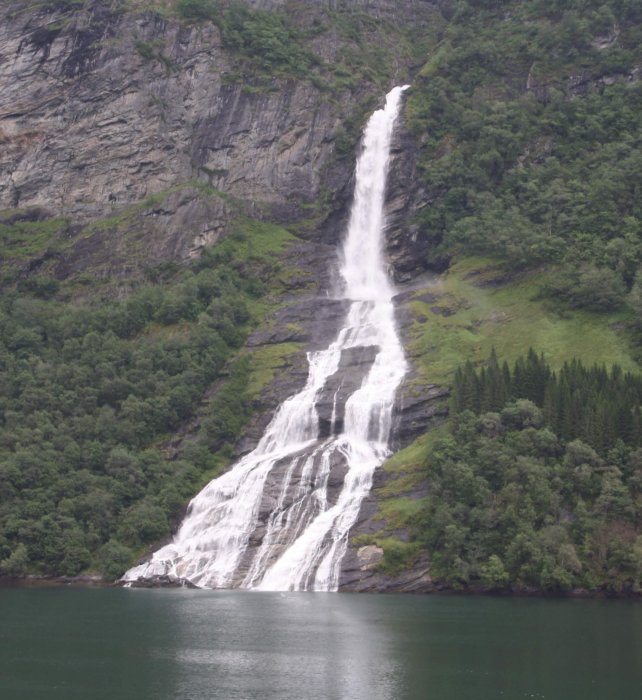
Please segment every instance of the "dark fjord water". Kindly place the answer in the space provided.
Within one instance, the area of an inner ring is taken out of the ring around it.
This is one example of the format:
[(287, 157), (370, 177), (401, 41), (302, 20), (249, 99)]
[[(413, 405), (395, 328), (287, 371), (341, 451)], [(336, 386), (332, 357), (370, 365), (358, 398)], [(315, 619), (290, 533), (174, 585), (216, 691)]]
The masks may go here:
[(500, 599), (471, 597), (427, 597), (302, 593), (295, 594), (216, 591), (152, 590), (0, 589), (0, 697), (13, 700), (266, 700), (488, 700), (492, 698), (545, 698), (549, 700), (638, 700), (642, 695), (642, 605), (628, 602)]

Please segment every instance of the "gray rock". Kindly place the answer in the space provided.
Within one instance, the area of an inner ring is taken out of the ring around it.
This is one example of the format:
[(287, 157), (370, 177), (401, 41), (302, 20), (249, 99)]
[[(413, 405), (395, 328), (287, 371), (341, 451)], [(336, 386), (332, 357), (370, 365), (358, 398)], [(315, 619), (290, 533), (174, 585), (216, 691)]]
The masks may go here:
[(357, 556), (359, 563), (359, 567), (361, 571), (367, 571), (373, 569), (379, 565), (384, 555), (384, 550), (376, 545), (367, 545), (357, 549)]
[(169, 575), (159, 575), (147, 578), (140, 578), (133, 582), (129, 582), (125, 585), (132, 588), (186, 588), (194, 589), (199, 588), (187, 579), (177, 577)]
[(429, 571), (429, 562), (426, 556), (420, 556), (411, 569), (395, 576), (387, 574), (379, 568), (379, 562), (373, 562), (372, 566), (364, 567), (363, 560), (359, 555), (359, 549), (346, 557), (342, 570), (339, 588), (342, 591), (367, 592), (385, 592), (428, 593), (437, 590), (432, 581)]
[(343, 349), (337, 372), (330, 376), (322, 390), (315, 406), (319, 416), (319, 438), (325, 438), (331, 435), (337, 435), (343, 432), (346, 401), (360, 386), (370, 370), (379, 351), (379, 347), (373, 346)]
[[(51, 215), (68, 218), (75, 228), (70, 247), (55, 270), (58, 277), (89, 269), (102, 276), (130, 277), (165, 260), (188, 260), (229, 230), (230, 219), (240, 212), (289, 224), (310, 217), (310, 207), (324, 198), (329, 204), (316, 208), (306, 236), (335, 242), (343, 230), (352, 188), (353, 158), (336, 158), (334, 143), (344, 121), (373, 85), (329, 98), (327, 91), (305, 80), (274, 79), (270, 89), (255, 90), (232, 76), (238, 68), (237, 58), (223, 47), (218, 27), (208, 23), (190, 26), (151, 12), (122, 12), (118, 3), (89, 2), (82, 7), (53, 2), (28, 7), (17, 0), (4, 3), (0, 11), (0, 132), (0, 209), (46, 208)], [(428, 21), (435, 7), (419, 0), (357, 0), (365, 13), (401, 25)], [(334, 61), (349, 41), (328, 30), (312, 39), (314, 50), (327, 61)], [(335, 4), (308, 0), (297, 3), (293, 18), (306, 27)], [(224, 192), (233, 199), (223, 202), (194, 190), (171, 193), (171, 188), (195, 181)], [(131, 211), (150, 196), (170, 191), (162, 203)], [(282, 8), (284, 2), (256, 0), (250, 4), (267, 9)], [(101, 219), (108, 219), (98, 230), (87, 230), (76, 240), (81, 227)], [(125, 227), (116, 220), (129, 211)], [(399, 55), (399, 72), (409, 72)]]

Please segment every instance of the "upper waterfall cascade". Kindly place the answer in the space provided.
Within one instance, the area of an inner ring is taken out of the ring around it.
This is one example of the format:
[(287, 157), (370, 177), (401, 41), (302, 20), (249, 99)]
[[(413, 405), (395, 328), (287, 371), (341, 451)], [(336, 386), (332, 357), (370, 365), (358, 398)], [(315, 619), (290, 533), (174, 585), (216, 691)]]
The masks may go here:
[[(396, 87), (387, 95), (385, 108), (374, 112), (366, 126), (356, 167), (356, 182), (348, 229), (342, 253), (341, 276), (344, 284), (340, 294), (351, 303), (344, 326), (327, 349), (308, 353), (309, 372), (304, 389), (282, 402), (255, 449), (241, 459), (226, 473), (210, 482), (190, 503), (186, 517), (173, 541), (156, 552), (150, 561), (127, 571), (123, 581), (167, 575), (187, 580), (202, 588), (242, 587), (266, 590), (305, 590), (332, 591), (338, 588), (341, 561), (347, 549), (349, 532), (356, 521), (363, 500), (371, 488), (373, 472), (389, 454), (388, 444), (395, 393), (408, 367), (396, 329), (392, 299), (394, 290), (386, 272), (383, 258), (384, 198), (391, 137), (405, 87)], [(321, 435), (316, 404), (329, 379), (338, 372), (342, 356), (360, 349), (372, 359), (360, 385), (345, 401), (342, 421), (338, 417), (337, 390), (328, 438)], [(345, 474), (339, 488), (331, 489), (332, 471), (338, 468)]]

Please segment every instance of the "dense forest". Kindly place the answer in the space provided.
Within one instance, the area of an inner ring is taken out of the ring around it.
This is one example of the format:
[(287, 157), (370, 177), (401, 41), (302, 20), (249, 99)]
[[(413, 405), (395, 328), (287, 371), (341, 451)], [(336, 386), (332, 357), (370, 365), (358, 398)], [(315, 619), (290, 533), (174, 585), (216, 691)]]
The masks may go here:
[(602, 454), (620, 442), (633, 447), (642, 447), (642, 415), (639, 410), (642, 399), (642, 378), (639, 374), (623, 373), (619, 365), (614, 365), (609, 372), (605, 366), (584, 367), (578, 359), (564, 364), (558, 373), (553, 372), (542, 356), (538, 356), (531, 348), (526, 358), (519, 358), (511, 370), (505, 361), (501, 368), (494, 352), (487, 365), (476, 372), (470, 361), (456, 371), (453, 383), (452, 407), (455, 414), (468, 410), (478, 414), (490, 411), (501, 411), (511, 400), (528, 399), (541, 409), (545, 425), (564, 440), (581, 439)]
[(560, 268), (546, 292), (570, 306), (598, 310), (621, 308), (626, 302), (640, 311), (640, 290), (636, 283), (640, 261), (642, 156), (641, 145), (642, 85), (639, 80), (642, 39), (642, 10), (637, 2), (585, 2), (458, 3), (437, 50), (417, 75), (408, 109), (410, 126), (420, 142), (422, 173), (435, 198), (421, 213), (422, 228), (440, 248), (446, 259), (463, 251), (503, 256), (514, 269), (554, 263)]
[(554, 591), (582, 588), (619, 592), (636, 590), (642, 570), (642, 462), (640, 410), (642, 387), (640, 376), (625, 375), (615, 366), (609, 374), (604, 367), (586, 368), (577, 360), (555, 373), (545, 362), (532, 351), (510, 368), (493, 358), (477, 372), (469, 365), (458, 371), (454, 381), (452, 403), (454, 416), (451, 435), (436, 442), (427, 467), (429, 495), (416, 523), (416, 539), (432, 553), (433, 576), (457, 587), (474, 582), (490, 588), (544, 589)]
[(573, 588), (598, 589), (613, 593), (638, 591), (642, 565), (642, 451), (619, 442), (603, 456), (579, 439), (565, 440), (547, 427), (541, 410), (531, 401), (523, 399), (508, 403), (500, 412), (486, 412), (476, 416), (469, 410), (455, 416), (451, 434), (435, 443), (427, 469), (429, 495), (415, 521), (415, 542), (431, 554), (431, 574), (437, 582), (459, 588), (471, 585), (493, 589), (565, 591)]
[[(151, 544), (167, 538), (190, 497), (226, 464), (253, 410), (247, 382), (251, 369), (242, 345), (265, 311), (264, 300), (275, 291), (280, 246), (276, 226), (243, 220), (232, 235), (190, 263), (148, 270), (147, 279), (107, 291), (87, 276), (65, 279), (11, 264), (18, 256), (41, 255), (55, 236), (70, 236), (71, 224), (63, 219), (42, 220), (0, 212), (0, 575), (74, 575), (89, 571), (115, 579)], [(561, 319), (578, 311), (590, 313), (597, 325), (605, 314), (622, 313), (617, 325), (635, 363), (642, 356), (642, 5), (635, 0), (514, 1), (456, 0), (436, 4), (434, 20), (421, 36), (409, 28), (404, 49), (414, 66), (404, 120), (416, 148), (417, 178), (427, 197), (414, 222), (417, 237), (430, 243), (427, 266), (442, 272), (468, 256), (482, 256), (501, 266), (506, 280), (531, 278), (541, 302)], [(411, 552), (427, 551), (434, 580), (453, 587), (560, 591), (579, 587), (620, 592), (638, 590), (642, 573), (642, 374), (614, 365), (606, 353), (599, 366), (584, 365), (580, 341), (574, 358), (550, 361), (547, 346), (519, 347), (523, 356), (509, 365), (499, 347), (487, 362), (448, 367), (452, 394), (447, 434), (434, 442), (420, 469), (429, 491), (407, 523), (412, 540)], [(391, 86), (395, 69), (385, 46), (369, 46), (362, 38), (378, 20), (343, 1), (302, 26), (287, 9), (252, 9), (243, 3), (196, 0), (133, 2), (122, 2), (123, 11), (152, 11), (188, 26), (214, 25), (234, 62), (225, 79), (257, 92), (275, 89), (276, 79), (307, 82), (334, 100), (363, 82), (378, 88)], [(336, 142), (337, 157), (353, 157), (364, 117), (373, 101), (358, 103)], [(334, 64), (312, 51), (313, 38), (330, 31), (354, 43)], [(172, 66), (157, 44), (138, 40), (135, 49), (142, 60)], [(172, 436), (195, 424), (195, 434), (177, 455), (167, 448)], [(83, 0), (55, 0), (59, 7), (83, 7)]]
[[(274, 234), (248, 224), (189, 268), (139, 287), (123, 301), (105, 302), (94, 308), (73, 307), (50, 298), (50, 288), (21, 288), (4, 294), (0, 306), (0, 383), (3, 421), (0, 431), (0, 572), (16, 576), (31, 571), (44, 574), (75, 575), (91, 566), (111, 578), (120, 575), (143, 545), (169, 536), (171, 522), (183, 509), (188, 499), (230, 458), (233, 445), (249, 416), (248, 358), (237, 353), (254, 321), (251, 312), (266, 289), (262, 280), (275, 272), (272, 256), (242, 252), (259, 248), (251, 237)], [(205, 401), (198, 431), (178, 459), (166, 450), (167, 436), (188, 422)], [(224, 386), (209, 400), (203, 398), (206, 388), (224, 376)]]

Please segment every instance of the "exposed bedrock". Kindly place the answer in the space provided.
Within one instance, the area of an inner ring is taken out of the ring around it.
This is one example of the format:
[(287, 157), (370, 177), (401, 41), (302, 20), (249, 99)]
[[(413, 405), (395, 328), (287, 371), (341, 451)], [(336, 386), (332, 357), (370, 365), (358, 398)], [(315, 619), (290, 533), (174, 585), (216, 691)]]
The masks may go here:
[(436, 253), (436, 247), (439, 241), (417, 221), (417, 214), (431, 202), (431, 195), (428, 189), (423, 186), (421, 176), (417, 171), (416, 162), (418, 147), (413, 136), (407, 131), (403, 114), (398, 123), (393, 136), (386, 202), (386, 254), (388, 258), (393, 278), (397, 283), (407, 283), (428, 270), (440, 272), (446, 268), (448, 260)]
[(340, 591), (367, 592), (425, 593), (437, 590), (430, 577), (430, 564), (427, 556), (422, 556), (414, 563), (413, 567), (397, 575), (390, 575), (380, 568), (383, 557), (383, 550), (375, 545), (366, 545), (361, 547), (350, 549), (344, 558), (340, 583)]
[[(343, 114), (320, 97), (319, 91), (302, 81), (285, 82), (278, 91), (256, 93), (244, 90), (243, 84), (225, 85), (225, 75), (231, 69), (230, 56), (222, 49), (219, 30), (211, 23), (191, 28), (150, 13), (137, 16), (111, 9), (108, 4), (94, 2), (87, 11), (46, 9), (4, 18), (0, 30), (0, 79), (4, 85), (0, 102), (0, 126), (5, 148), (0, 181), (0, 208), (45, 204), (79, 222), (105, 215), (178, 183), (198, 178), (248, 201), (267, 202), (294, 210), (300, 197), (308, 201), (319, 191), (319, 167), (332, 153), (331, 139)], [(156, 45), (155, 58), (144, 55), (145, 42)]]
[(324, 438), (342, 433), (344, 428), (345, 408), (347, 399), (358, 389), (369, 372), (379, 350), (378, 346), (370, 346), (366, 347), (356, 347), (343, 350), (337, 372), (330, 376), (323, 388), (315, 405), (319, 418), (319, 437)]
[[(230, 219), (241, 213), (282, 223), (309, 222), (298, 228), (306, 238), (336, 243), (343, 231), (352, 191), (353, 156), (336, 152), (337, 138), (361, 101), (379, 90), (366, 82), (361, 88), (336, 94), (303, 79), (274, 78), (272, 89), (254, 89), (238, 77), (239, 57), (223, 47), (219, 29), (211, 23), (190, 26), (152, 12), (123, 12), (117, 2), (89, 2), (83, 7), (66, 3), (44, 3), (28, 10), (17, 0), (0, 8), (0, 210), (39, 207), (70, 222), (65, 258), (55, 271), (59, 277), (88, 269), (110, 276), (130, 277), (144, 266), (189, 259), (229, 230)], [(350, 6), (396, 24), (427, 22), (435, 10), (434, 4), (420, 0), (360, 0)], [(311, 39), (311, 48), (329, 64), (337, 60), (349, 40), (328, 29)], [(294, 4), (296, 20), (306, 26), (327, 10), (337, 10), (335, 2), (300, 1)], [(193, 181), (230, 195), (233, 203), (204, 201), (199, 189), (170, 191)], [(409, 264), (396, 242), (393, 263), (406, 276)], [(399, 54), (395, 70), (402, 81), (413, 70)], [(277, 0), (250, 3), (267, 9), (285, 5)], [(151, 195), (170, 192), (160, 203), (146, 201)], [(102, 220), (100, 227), (82, 232), (84, 225)], [(126, 226), (118, 218), (127, 215)]]
[(261, 546), (267, 544), (270, 548), (264, 548), (262, 556), (267, 567), (274, 563), (305, 529), (319, 513), (322, 507), (332, 507), (336, 502), (342, 489), (348, 467), (343, 453), (335, 449), (329, 455), (324, 450), (325, 442), (321, 439), (313, 449), (308, 448), (299, 457), (278, 462), (272, 469), (265, 484), (257, 519), (257, 524), (249, 539), (249, 543), (234, 577), (233, 586), (239, 586), (246, 578), (257, 555), (261, 556)]

